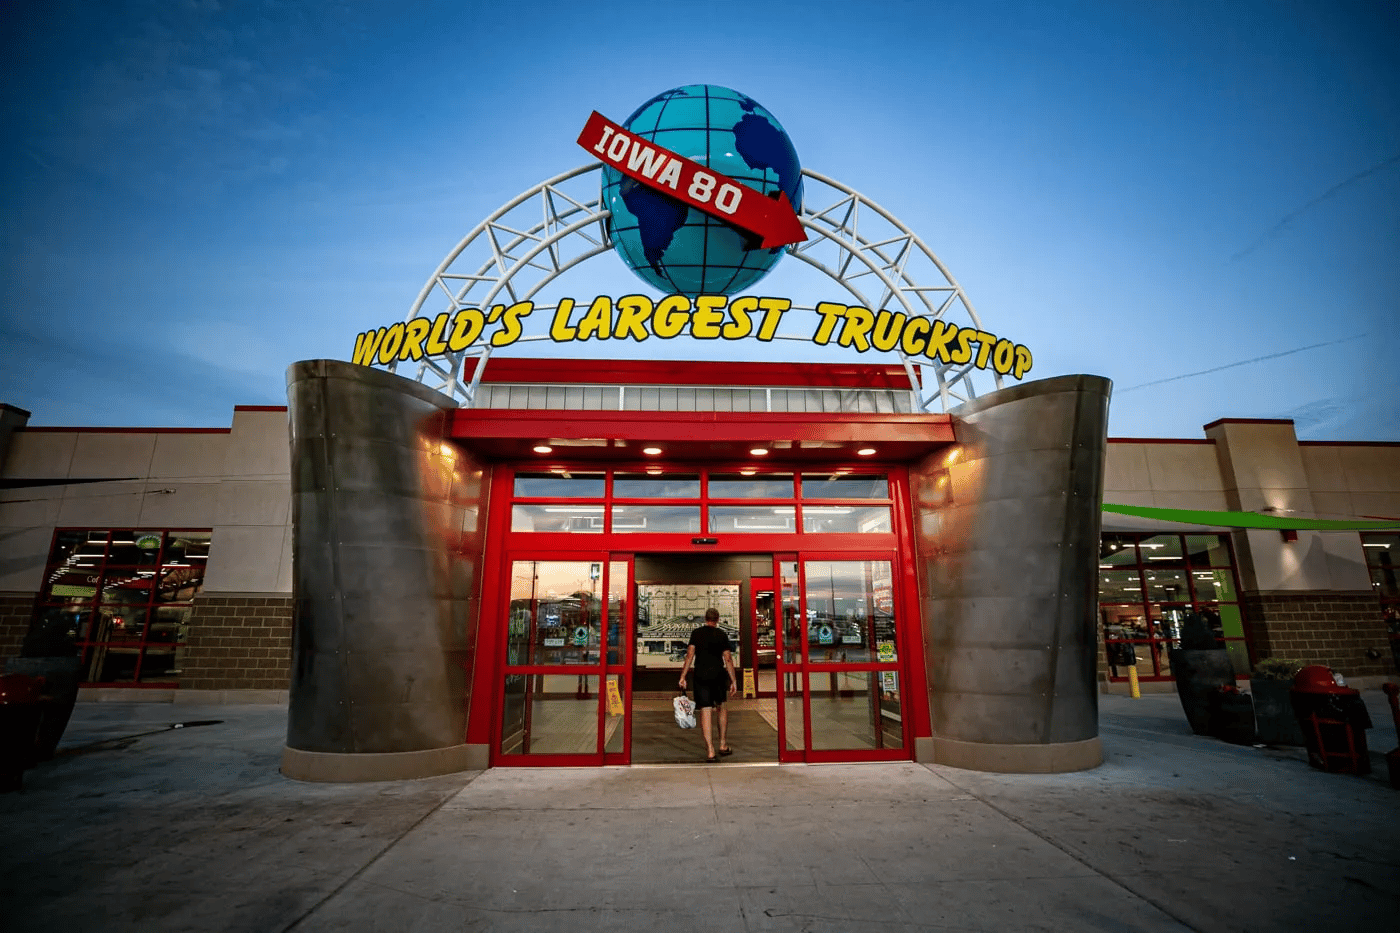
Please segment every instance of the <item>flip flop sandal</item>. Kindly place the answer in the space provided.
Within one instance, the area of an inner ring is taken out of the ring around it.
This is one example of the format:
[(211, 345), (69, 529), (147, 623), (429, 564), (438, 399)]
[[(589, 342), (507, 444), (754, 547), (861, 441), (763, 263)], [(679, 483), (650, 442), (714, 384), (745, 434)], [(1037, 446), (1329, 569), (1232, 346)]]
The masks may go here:
[(733, 750), (730, 748), (723, 748), (718, 750), (718, 756), (728, 756), (733, 754)]
[(718, 761), (718, 757), (708, 757), (704, 759), (706, 763), (715, 763)]

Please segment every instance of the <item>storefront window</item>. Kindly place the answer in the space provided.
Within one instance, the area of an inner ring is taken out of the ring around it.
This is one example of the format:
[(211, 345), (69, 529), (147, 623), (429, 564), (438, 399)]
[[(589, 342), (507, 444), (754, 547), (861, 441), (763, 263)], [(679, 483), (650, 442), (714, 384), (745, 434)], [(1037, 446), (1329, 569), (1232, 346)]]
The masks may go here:
[(700, 478), (698, 474), (640, 474), (619, 472), (614, 477), (613, 496), (620, 499), (635, 498), (699, 499), (700, 495)]
[(803, 499), (886, 499), (890, 497), (888, 479), (886, 475), (839, 473), (827, 474), (801, 474), (801, 494)]
[(1388, 533), (1363, 533), (1361, 539), (1373, 589), (1380, 601), (1395, 669), (1400, 672), (1400, 534)]
[(605, 494), (605, 475), (600, 473), (572, 473), (561, 471), (553, 473), (520, 473), (515, 475), (514, 492), (516, 497), (539, 498), (603, 498)]
[(1178, 647), (1186, 621), (1193, 613), (1204, 618), (1230, 656), (1238, 674), (1247, 674), (1251, 668), (1227, 535), (1137, 535), (1113, 534), (1102, 536), (1098, 574), (1100, 627), (1110, 678), (1118, 681), (1128, 676), (1128, 668), (1136, 668), (1139, 679), (1170, 679), (1169, 649)]
[(796, 532), (796, 510), (794, 506), (709, 506), (708, 531), (713, 534), (728, 533), (753, 534), (790, 534)]
[(708, 481), (708, 496), (713, 499), (744, 499), (751, 498), (774, 499), (792, 499), (794, 495), (793, 475), (788, 473), (774, 474), (732, 474), (716, 473), (710, 475)]
[(202, 588), (211, 535), (209, 530), (134, 529), (130, 530), (60, 530), (55, 534), (39, 606), (23, 649), (31, 655), (79, 655), (84, 684), (143, 684), (178, 685), (192, 602)]

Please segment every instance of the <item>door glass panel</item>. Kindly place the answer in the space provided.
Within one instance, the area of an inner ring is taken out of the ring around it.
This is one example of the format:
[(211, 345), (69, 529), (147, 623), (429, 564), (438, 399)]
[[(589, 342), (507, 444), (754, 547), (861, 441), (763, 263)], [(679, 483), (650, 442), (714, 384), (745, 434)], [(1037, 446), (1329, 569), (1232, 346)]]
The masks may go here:
[(836, 506), (805, 506), (803, 510), (803, 531), (807, 533), (890, 533), (892, 529), (889, 506), (858, 507)]
[(816, 663), (898, 661), (893, 609), (891, 565), (889, 561), (806, 561), (805, 572), (808, 619), (807, 632), (809, 662)]
[(501, 748), (501, 754), (596, 754), (598, 742), (598, 676), (569, 674), (509, 674), (505, 677)]
[[(779, 563), (780, 577), (780, 595), (783, 617), (783, 626), (779, 634), (782, 644), (782, 652), (784, 663), (799, 666), (802, 662), (802, 635), (803, 627), (800, 615), (797, 563), (793, 561), (784, 561)], [(789, 686), (789, 690), (798, 689), (794, 686)]]
[(805, 747), (805, 718), (803, 698), (802, 694), (804, 675), (798, 672), (791, 671), (786, 674), (786, 681), (784, 700), (784, 744), (788, 751), (802, 751)]
[[(902, 747), (902, 725), (899, 720), (897, 678), (896, 672), (873, 671), (832, 672), (810, 674), (810, 697), (812, 750), (886, 749)], [(888, 681), (893, 699), (888, 704), (883, 701), (882, 688)]]
[(601, 616), (601, 563), (585, 561), (515, 561), (512, 568), (510, 613), (507, 641), (507, 664), (595, 664), (599, 663)]
[(626, 627), (626, 619), (627, 595), (629, 591), (628, 564), (624, 561), (614, 561), (609, 563), (608, 609), (608, 655), (607, 664), (612, 665), (622, 665), (626, 659), (622, 649)]
[(621, 753), (624, 749), (625, 731), (624, 727), (625, 713), (624, 698), (625, 686), (620, 675), (612, 674), (607, 677), (607, 692), (604, 698), (605, 706), (605, 724), (604, 743), (605, 753)]

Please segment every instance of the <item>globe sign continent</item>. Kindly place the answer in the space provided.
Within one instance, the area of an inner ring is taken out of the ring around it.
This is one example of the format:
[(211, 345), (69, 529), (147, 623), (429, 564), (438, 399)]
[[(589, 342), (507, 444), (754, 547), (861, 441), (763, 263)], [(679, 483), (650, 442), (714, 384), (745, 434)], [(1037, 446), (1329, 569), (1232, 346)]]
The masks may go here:
[[(609, 231), (616, 252), (640, 278), (665, 293), (687, 295), (731, 295), (755, 284), (777, 265), (784, 247), (761, 249), (750, 234), (641, 183), (604, 164), (602, 202), (610, 210)], [(803, 186), (797, 154), (784, 128), (768, 110), (742, 93), (716, 85), (699, 84), (679, 87), (659, 94), (638, 108), (623, 125), (627, 130), (670, 151), (696, 161), (764, 195), (785, 192), (795, 211), (801, 212)]]

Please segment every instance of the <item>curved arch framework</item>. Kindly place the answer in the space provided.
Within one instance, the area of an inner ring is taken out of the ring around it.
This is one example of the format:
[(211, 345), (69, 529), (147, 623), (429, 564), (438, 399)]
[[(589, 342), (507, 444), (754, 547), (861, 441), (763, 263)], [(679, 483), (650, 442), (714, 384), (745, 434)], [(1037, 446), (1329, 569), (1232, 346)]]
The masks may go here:
[[(611, 251), (597, 173), (601, 164), (594, 163), (551, 178), (514, 198), (473, 229), (444, 259), (420, 292), (406, 318), (431, 317), (444, 311), (531, 300), (557, 277), (597, 255)], [(839, 283), (858, 304), (875, 312), (884, 309), (984, 329), (960, 285), (922, 240), (883, 208), (838, 181), (805, 169), (805, 202), (800, 221), (809, 232), (809, 240), (789, 248), (789, 253)], [(920, 411), (947, 410), (979, 395), (973, 378), (1002, 387), (999, 373), (909, 356), (897, 351), (915, 386), (915, 405)], [(470, 406), (493, 347), (484, 338), (465, 350), (417, 361), (415, 379)], [(934, 374), (934, 380), (916, 378), (915, 367)], [(779, 334), (779, 339), (810, 340), (810, 336)], [(549, 339), (540, 335), (521, 337), (521, 341)], [(815, 308), (793, 304), (793, 309), (814, 312)], [(552, 310), (552, 305), (537, 303), (537, 309)], [(395, 372), (399, 362), (386, 367)]]

